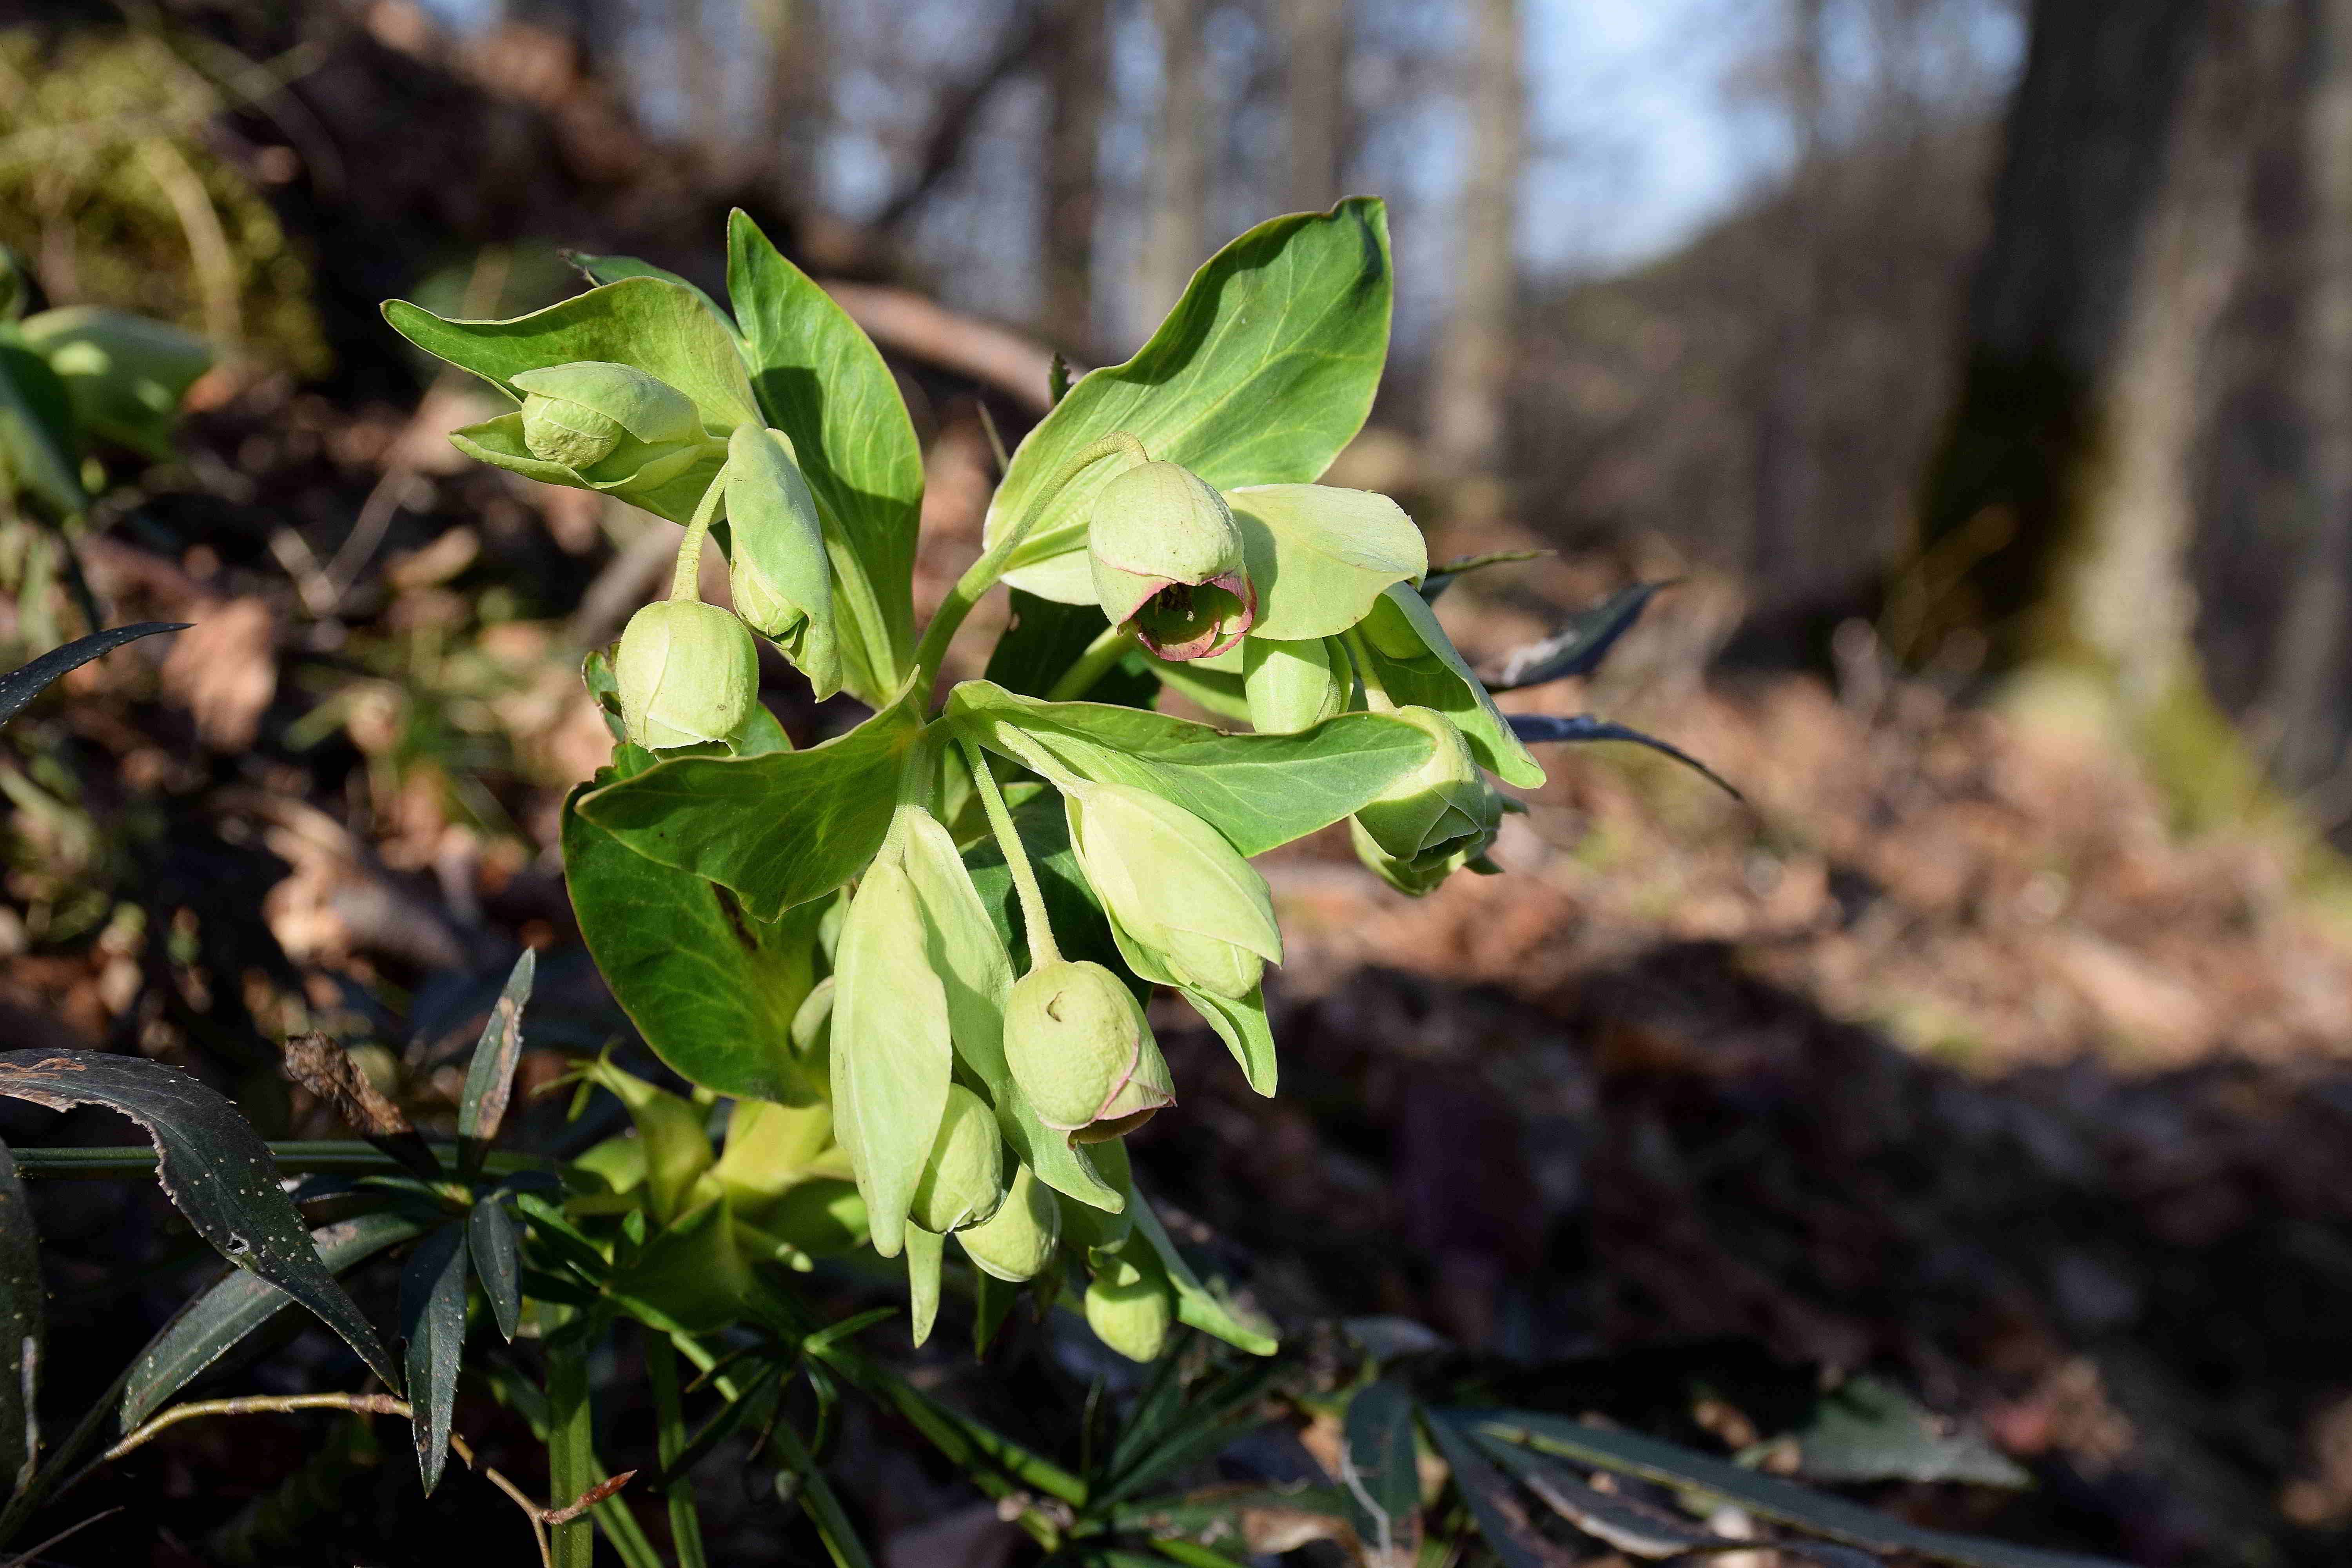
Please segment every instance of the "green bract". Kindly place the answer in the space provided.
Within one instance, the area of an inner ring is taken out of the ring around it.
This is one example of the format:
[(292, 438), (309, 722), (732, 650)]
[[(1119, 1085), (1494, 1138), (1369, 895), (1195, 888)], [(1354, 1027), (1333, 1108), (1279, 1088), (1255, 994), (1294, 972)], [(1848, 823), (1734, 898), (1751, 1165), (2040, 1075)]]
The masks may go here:
[(1066, 961), (1042, 964), (1013, 987), (1004, 1010), (1004, 1050), (1013, 1075), (1045, 1126), (1068, 1134), (1071, 1142), (1092, 1142), (1122, 1136), (1175, 1100), (1168, 1070), (1139, 1002), (1119, 979), (1097, 963)]
[(960, 1245), (976, 1267), (994, 1278), (1012, 1282), (1026, 1281), (1043, 1271), (1052, 1261), (1062, 1232), (1061, 1209), (1055, 1195), (1026, 1165), (1019, 1165), (1004, 1192), (1003, 1202), (991, 1217), (956, 1232)]
[(1142, 643), (1160, 658), (1179, 660), (1212, 657), (1235, 647), (1255, 618), (1257, 595), (1244, 567), (1243, 539), (1223, 498), (1199, 477), (1174, 462), (1146, 462), (1115, 477), (1096, 497), (1087, 535), (1087, 556), (1097, 596), (1105, 616), (1116, 625), (1132, 624)]
[(1373, 666), (1364, 673), (1368, 686), (1376, 682), (1394, 704), (1424, 706), (1444, 714), (1460, 729), (1478, 763), (1513, 784), (1533, 788), (1543, 784), (1546, 774), (1514, 734), (1490, 696), (1451, 642), (1425, 601), (1412, 588), (1398, 585), (1384, 590), (1362, 621), (1358, 647)]
[(852, 900), (838, 942), (831, 1039), (831, 1077), (836, 1133), (851, 1160), (878, 1252), (894, 1257), (901, 1248), (905, 1220), (949, 1103), (952, 1054), (948, 1000), (942, 983), (929, 968), (925, 925), (916, 889), (896, 856), (877, 858)]
[(1376, 493), (1318, 485), (1252, 485), (1225, 494), (1245, 545), (1249, 574), (1263, 595), (1252, 637), (1288, 640), (1336, 636), (1362, 621), (1385, 590), (1397, 584), (1418, 582), (1427, 570), (1426, 549), (1418, 528), (1393, 500)]
[(1146, 789), (1112, 783), (1072, 786), (1065, 795), (1071, 840), (1081, 868), (1123, 935), (1156, 956), (1173, 982), (1235, 999), (1255, 987), (1265, 962), (1280, 962), (1281, 942), (1265, 881), (1217, 831), (1196, 816)]
[(842, 687), (841, 663), (835, 638), (831, 574), (814, 498), (796, 461), (790, 439), (781, 432), (744, 425), (730, 439), (724, 504), (730, 529), (730, 585), (737, 614), (754, 629), (775, 642), (810, 680), (815, 698), (830, 697)]
[(628, 621), (613, 660), (624, 720), (630, 740), (652, 751), (723, 741), (746, 721), (757, 700), (758, 671), (756, 648), (747, 627), (727, 611), (692, 600), (666, 600), (645, 605)]
[(1428, 892), (1456, 869), (1478, 860), (1494, 841), (1503, 810), (1503, 801), (1476, 763), (1462, 733), (1447, 717), (1426, 708), (1407, 707), (1393, 715), (1423, 730), (1436, 743), (1435, 752), (1423, 767), (1400, 780), (1354, 816), (1351, 833), (1360, 857), (1397, 889), (1416, 896)]
[(969, 1089), (952, 1083), (948, 1090), (940, 1130), (913, 1194), (909, 1219), (926, 1229), (942, 1235), (982, 1223), (995, 1214), (1005, 1194), (1003, 1163), (1003, 1141), (990, 1108)]

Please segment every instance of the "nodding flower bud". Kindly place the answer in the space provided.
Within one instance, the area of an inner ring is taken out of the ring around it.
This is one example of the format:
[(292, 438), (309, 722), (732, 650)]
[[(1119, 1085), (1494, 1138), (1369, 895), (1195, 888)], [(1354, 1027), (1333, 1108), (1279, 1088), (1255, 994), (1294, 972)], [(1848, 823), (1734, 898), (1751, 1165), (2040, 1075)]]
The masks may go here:
[(1351, 831), (1360, 857), (1396, 889), (1416, 897), (1430, 891), (1454, 870), (1481, 858), (1496, 837), (1504, 803), (1477, 764), (1461, 731), (1445, 716), (1424, 707), (1403, 707), (1391, 715), (1424, 731), (1436, 744), (1429, 762), (1397, 781), (1354, 816)]
[(1044, 1270), (1052, 1260), (1060, 1237), (1061, 1212), (1055, 1195), (1026, 1165), (1019, 1165), (999, 1207), (990, 1218), (957, 1232), (959, 1243), (977, 1268), (998, 1279), (1012, 1282), (1026, 1281)]
[(722, 741), (745, 721), (757, 700), (758, 672), (756, 647), (749, 629), (733, 616), (718, 607), (692, 600), (665, 600), (647, 605), (632, 616), (612, 662), (627, 739), (652, 751)]
[(941, 1122), (913, 1195), (908, 1216), (915, 1224), (938, 1235), (984, 1222), (996, 1214), (1005, 1194), (1001, 1131), (992, 1111), (979, 1097), (960, 1084), (949, 1085)]
[(1336, 637), (1286, 641), (1253, 637), (1244, 646), (1244, 690), (1250, 723), (1260, 733), (1289, 733), (1303, 731), (1347, 710), (1355, 676), (1343, 644)]
[(526, 395), (520, 412), (522, 442), (531, 457), (572, 469), (593, 483), (642, 478), (649, 464), (680, 471), (707, 441), (697, 405), (685, 394), (635, 366), (604, 362), (580, 362), (518, 373), (511, 384)]
[(1126, 937), (1158, 956), (1173, 982), (1239, 1000), (1258, 984), (1265, 961), (1280, 962), (1281, 942), (1265, 881), (1213, 826), (1150, 791), (1118, 784), (1079, 784), (1065, 794), (1072, 846), (1086, 877)]
[(1013, 1077), (1045, 1126), (1067, 1133), (1073, 1144), (1117, 1138), (1139, 1126), (1160, 1109), (1174, 1102), (1171, 1077), (1139, 1002), (1114, 973), (1096, 963), (1062, 961), (1042, 964), (1016, 984), (1008, 994), (1004, 1015), (1004, 1050)]
[(1164, 1347), (1175, 1316), (1174, 1293), (1154, 1258), (1132, 1244), (1098, 1268), (1085, 1295), (1085, 1313), (1090, 1327), (1103, 1344), (1131, 1360), (1147, 1363), (1157, 1359)]
[(1111, 479), (1096, 496), (1088, 530), (1089, 562), (1097, 598), (1106, 616), (1116, 625), (1132, 624), (1144, 646), (1163, 659), (1186, 660), (1215, 656), (1236, 647), (1257, 616), (1257, 594), (1247, 574), (1243, 537), (1223, 496), (1190, 470), (1175, 463), (1153, 460), (1132, 468)]

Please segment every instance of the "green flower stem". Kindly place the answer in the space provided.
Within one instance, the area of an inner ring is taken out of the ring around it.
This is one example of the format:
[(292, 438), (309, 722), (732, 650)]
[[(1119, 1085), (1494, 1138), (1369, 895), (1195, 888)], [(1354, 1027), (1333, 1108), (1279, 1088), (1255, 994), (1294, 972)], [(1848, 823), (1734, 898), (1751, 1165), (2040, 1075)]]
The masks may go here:
[(1003, 574), (1016, 550), (1042, 519), (1049, 503), (1086, 469), (1105, 458), (1125, 456), (1132, 465), (1149, 461), (1148, 455), (1135, 437), (1117, 431), (1082, 449), (1048, 480), (1024, 512), (956, 583), (933, 616), (917, 649), (914, 661), (917, 669), (937, 673), (948, 646), (970, 611)]
[(1341, 639), (1349, 655), (1359, 679), (1362, 683), (1369, 706), (1375, 712), (1393, 712), (1397, 706), (1381, 683), (1373, 661), (1359, 629), (1351, 627), (1341, 634)]
[[(689, 1442), (684, 1417), (677, 1350), (667, 1334), (648, 1329), (644, 1337), (644, 1351), (648, 1380), (656, 1406), (657, 1458), (665, 1470), (674, 1465)], [(665, 1489), (674, 1547), (681, 1568), (705, 1568), (708, 1564), (691, 1479), (680, 1475)]]
[(698, 601), (699, 563), (703, 546), (724, 497), (726, 469), (723, 466), (707, 488), (689, 523), (677, 554), (670, 595), (672, 600)]
[(1130, 624), (1109, 627), (1087, 646), (1046, 694), (1047, 700), (1070, 700), (1079, 699), (1137, 645), (1138, 634)]
[(1031, 972), (1043, 965), (1060, 962), (1061, 956), (1053, 937), (1041, 889), (983, 750), (968, 739), (961, 742), (992, 832), (1001, 845), (1019, 898), (1029, 949)]

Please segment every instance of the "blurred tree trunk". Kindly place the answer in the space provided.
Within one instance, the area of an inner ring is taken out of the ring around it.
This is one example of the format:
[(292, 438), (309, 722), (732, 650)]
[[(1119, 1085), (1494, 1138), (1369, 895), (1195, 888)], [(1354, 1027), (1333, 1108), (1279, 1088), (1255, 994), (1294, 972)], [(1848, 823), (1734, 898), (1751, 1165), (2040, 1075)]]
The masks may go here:
[(1436, 476), (1453, 490), (1454, 508), (1472, 514), (1497, 510), (1509, 366), (1515, 277), (1514, 220), (1516, 186), (1523, 153), (1525, 100), (1517, 0), (1473, 0), (1465, 7), (1470, 32), (1464, 106), (1470, 129), (1470, 145), (1454, 227), (1456, 243), (1453, 300), (1436, 354), (1430, 456)]
[(1175, 302), (1207, 250), (1210, 109), (1202, 64), (1207, 0), (1153, 0), (1152, 14), (1160, 37), (1161, 96), (1154, 141), (1155, 157), (1143, 264), (1140, 269), (1142, 329), (1148, 332)]
[(1340, 195), (1348, 117), (1346, 89), (1347, 0), (1280, 0), (1289, 154), (1287, 208), (1297, 212), (1328, 207)]
[(1995, 191), (1993, 236), (1973, 286), (1963, 383), (1923, 498), (1925, 552), (1908, 584), (1921, 637), (1972, 624), (1987, 635), (1996, 672), (2032, 663), (2088, 674), (2171, 784), (2237, 798), (2243, 791), (2231, 731), (2207, 698), (2191, 641), (2194, 605), (2184, 565), (2192, 521), (2189, 472), (2207, 350), (2242, 253), (2252, 87), (2246, 77), (2251, 12), (2225, 0), (2033, 0), (2027, 65), (2009, 117), (2005, 163)]
[(753, 0), (751, 13), (768, 49), (754, 126), (745, 146), (738, 184), (763, 189), (780, 204), (805, 209), (815, 205), (823, 147), (828, 132), (828, 43), (819, 0)]
[(2274, 663), (2267, 707), (2281, 728), (2276, 773), (2289, 789), (2308, 789), (2335, 769), (2342, 753), (2344, 639), (2347, 595), (2352, 595), (2352, 0), (2299, 0), (2297, 60), (2305, 75), (2302, 128), (2304, 202), (2300, 215), (2300, 318), (2294, 370), (2302, 431), (2297, 479), (2303, 540)]
[(1755, 451), (1755, 515), (1750, 544), (1750, 577), (1759, 584), (1780, 584), (1800, 595), (1811, 588), (1811, 543), (1822, 532), (1813, 516), (1817, 451), (1813, 381), (1821, 279), (1820, 236), (1825, 210), (1823, 0), (1790, 0), (1786, 91), (1798, 156), (1782, 215), (1779, 268), (1769, 281), (1777, 298)]
[(1051, 109), (1046, 135), (1042, 246), (1045, 319), (1049, 334), (1082, 353), (1094, 343), (1094, 240), (1100, 194), (1099, 151), (1108, 90), (1108, 0), (1065, 0), (1047, 35), (1046, 60)]

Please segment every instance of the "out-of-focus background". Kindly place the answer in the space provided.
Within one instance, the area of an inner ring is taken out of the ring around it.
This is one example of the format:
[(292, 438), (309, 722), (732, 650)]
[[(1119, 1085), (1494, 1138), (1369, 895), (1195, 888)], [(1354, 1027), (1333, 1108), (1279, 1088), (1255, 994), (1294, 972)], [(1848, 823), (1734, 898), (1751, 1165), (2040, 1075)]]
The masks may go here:
[[(520, 943), (542, 949), (537, 1081), (624, 1027), (576, 942), (555, 850), (556, 806), (609, 749), (576, 669), (665, 579), (675, 528), (585, 492), (541, 488), (461, 459), (445, 433), (496, 410), (486, 390), (409, 354), (376, 312), (394, 295), (473, 317), (520, 314), (582, 287), (562, 252), (629, 253), (716, 287), (725, 213), (742, 205), (877, 338), (899, 373), (929, 456), (919, 601), (972, 559), (994, 459), (1045, 408), (1050, 357), (1102, 365), (1133, 351), (1209, 251), (1255, 221), (1362, 192), (1390, 199), (1400, 287), (1391, 380), (1334, 480), (1399, 495), (1444, 558), (1501, 549), (1554, 552), (1465, 579), (1440, 605), (1465, 652), (1486, 665), (1630, 582), (1673, 580), (1600, 677), (1506, 696), (1518, 710), (1604, 713), (1688, 748), (1744, 789), (1744, 807), (1648, 752), (1562, 748), (1496, 852), (1512, 873), (1402, 900), (1328, 835), (1267, 861), (1291, 946), (1274, 1001), (1286, 1092), (1255, 1100), (1202, 1030), (1165, 1020), (1184, 1103), (1137, 1138), (1138, 1157), (1259, 1304), (1287, 1322), (1407, 1319), (1525, 1386), (1727, 1451), (1783, 1437), (1822, 1379), (1869, 1372), (1926, 1402), (1916, 1465), (1868, 1492), (1924, 1517), (2169, 1565), (2341, 1563), (2352, 1494), (2352, 0), (162, 0), (0, 4), (0, 229), (46, 297), (160, 315), (221, 346), (171, 459), (111, 465), (79, 561), (110, 619), (195, 623), (82, 669), (1, 737), (0, 1026), (7, 1043), (139, 1050), (223, 1083), (272, 1135), (336, 1135), (331, 1117), (277, 1075), (276, 1041), (313, 1026), (425, 1060), (477, 1016)], [(240, 1428), (150, 1446), (125, 1551), (163, 1561), (275, 1561), (276, 1538), (433, 1550), (464, 1500), (416, 1506), (404, 1466), (360, 1452), (306, 1514), (300, 1434)], [(43, 1188), (57, 1320), (92, 1335), (49, 1384), (74, 1409), (177, 1299), (163, 1213), (136, 1193)], [(20, 522), (0, 531), (0, 635), (12, 664), (82, 629), (56, 561)], [(961, 1495), (879, 1458), (853, 1500), (903, 1568)], [(799, 743), (847, 727), (775, 667), (766, 696)], [(2025, 1491), (1958, 1491), (1997, 1455), (2032, 1475)], [(295, 1379), (335, 1352), (303, 1336), (265, 1374)], [(122, 1141), (96, 1120), (41, 1127), (47, 1142)], [(754, 1551), (762, 1516), (740, 1498), (723, 1538)]]

